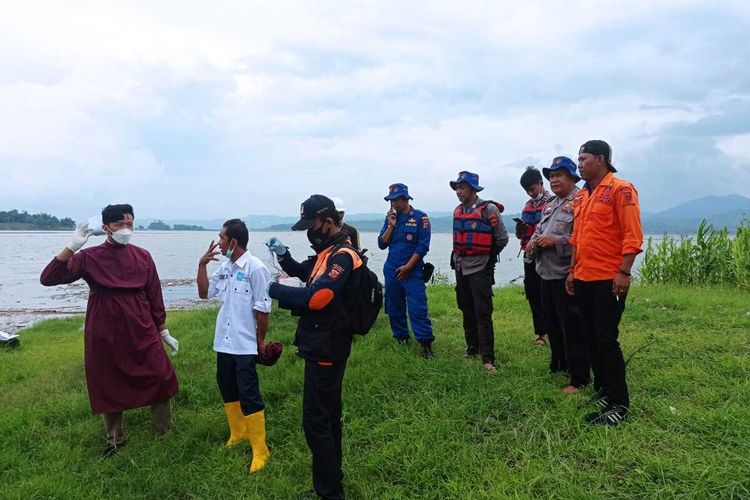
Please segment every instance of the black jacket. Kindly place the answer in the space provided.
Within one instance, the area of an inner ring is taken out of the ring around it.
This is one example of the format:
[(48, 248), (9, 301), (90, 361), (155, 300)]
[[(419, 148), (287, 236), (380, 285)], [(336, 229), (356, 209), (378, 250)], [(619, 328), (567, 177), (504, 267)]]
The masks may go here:
[[(296, 262), (288, 252), (277, 259), (283, 270), (290, 276), (297, 277), (307, 284), (304, 288), (287, 286), (272, 282), (269, 292), (270, 297), (278, 300), (280, 307), (289, 309), (300, 315), (294, 343), (297, 347), (297, 355), (305, 359), (316, 361), (339, 361), (347, 359), (350, 353), (352, 338), (351, 326), (343, 302), (343, 294), (352, 275), (354, 264), (351, 254), (339, 249), (334, 255), (330, 255), (334, 247), (349, 242), (347, 234), (340, 232), (330, 238), (325, 248), (315, 255), (302, 262)], [(323, 269), (322, 265), (327, 255), (329, 260)], [(317, 261), (321, 261), (321, 269), (316, 269)], [(318, 276), (311, 280), (314, 270)]]

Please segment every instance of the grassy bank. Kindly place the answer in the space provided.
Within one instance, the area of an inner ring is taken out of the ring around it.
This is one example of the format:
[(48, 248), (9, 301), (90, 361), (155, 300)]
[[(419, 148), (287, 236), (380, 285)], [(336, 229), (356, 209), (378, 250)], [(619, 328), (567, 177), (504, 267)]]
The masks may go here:
[[(461, 359), (464, 339), (451, 288), (430, 288), (430, 309), (436, 332), (436, 360), (419, 360), (416, 346), (395, 346), (383, 316), (372, 333), (356, 342), (345, 379), (345, 485), (350, 499), (417, 499), (534, 497), (579, 498), (750, 497), (750, 294), (729, 289), (644, 287), (633, 289), (622, 325), (621, 339), (626, 356), (651, 340), (657, 340), (633, 358), (628, 371), (632, 403), (631, 421), (616, 429), (586, 427), (580, 419), (590, 408), (579, 408), (591, 394), (565, 397), (558, 391), (565, 379), (547, 374), (548, 349), (532, 346), (528, 310), (520, 287), (497, 290), (495, 318), (499, 372), (493, 376), (483, 374), (479, 362)], [(129, 444), (111, 460), (99, 460), (103, 434), (101, 420), (90, 415), (83, 374), (81, 318), (49, 321), (22, 332), (22, 350), (0, 354), (0, 498), (291, 498), (310, 486), (310, 459), (301, 428), (302, 362), (288, 350), (275, 368), (260, 367), (262, 388), (267, 404), (268, 438), (272, 456), (265, 470), (251, 476), (245, 472), (250, 448), (223, 449), (228, 432), (214, 375), (214, 355), (211, 349), (215, 309), (171, 313), (170, 330), (180, 341), (181, 349), (174, 361), (182, 389), (174, 404), (174, 431), (159, 443), (150, 438), (148, 409), (126, 413)], [(291, 342), (294, 324), (287, 311), (274, 311), (271, 338)]]

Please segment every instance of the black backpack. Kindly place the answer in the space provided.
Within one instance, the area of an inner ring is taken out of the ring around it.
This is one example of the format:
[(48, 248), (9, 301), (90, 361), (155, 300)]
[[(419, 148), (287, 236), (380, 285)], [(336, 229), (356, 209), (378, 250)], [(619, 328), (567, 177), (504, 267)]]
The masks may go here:
[[(364, 255), (367, 250), (359, 251), (348, 243), (340, 246), (352, 249), (361, 257), (362, 265), (357, 269), (353, 270), (345, 287), (343, 301), (350, 323), (352, 333), (358, 335), (366, 335), (370, 330), (377, 319), (383, 304), (383, 286), (379, 281), (377, 275), (367, 267), (368, 258)], [(334, 249), (334, 255), (338, 249)]]

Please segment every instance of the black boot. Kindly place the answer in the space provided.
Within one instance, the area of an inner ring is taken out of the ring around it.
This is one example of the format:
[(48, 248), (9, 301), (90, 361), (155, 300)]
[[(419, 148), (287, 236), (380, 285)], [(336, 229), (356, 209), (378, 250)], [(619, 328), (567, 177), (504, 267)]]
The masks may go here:
[(432, 344), (432, 340), (429, 340), (425, 341), (421, 341), (422, 349), (422, 357), (426, 359), (430, 359), (434, 357), (431, 346)]

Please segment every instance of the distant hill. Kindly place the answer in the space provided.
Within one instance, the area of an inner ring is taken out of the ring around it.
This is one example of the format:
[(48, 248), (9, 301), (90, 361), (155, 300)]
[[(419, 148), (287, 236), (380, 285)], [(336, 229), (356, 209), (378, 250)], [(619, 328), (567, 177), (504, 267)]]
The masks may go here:
[(695, 233), (701, 220), (705, 219), (716, 229), (727, 227), (730, 232), (734, 232), (739, 225), (743, 220), (750, 221), (750, 210), (733, 210), (728, 212), (707, 216), (677, 217), (661, 217), (657, 214), (645, 215), (641, 218), (645, 234), (661, 234), (665, 233), (674, 234), (691, 234)]
[[(245, 221), (249, 228), (255, 230), (273, 225), (282, 225), (286, 224), (291, 225), (298, 220), (298, 217), (289, 216), (261, 215), (250, 214), (245, 216), (240, 216), (241, 219)], [(208, 230), (219, 230), (227, 219), (213, 219), (209, 220), (203, 219), (161, 219), (162, 222), (172, 226), (176, 225), (183, 226), (199, 226)], [(139, 218), (137, 222), (147, 227), (152, 222), (158, 219)]]
[[(345, 221), (356, 227), (361, 232), (379, 232), (383, 225), (385, 216), (381, 215), (377, 220), (357, 220), (353, 218), (346, 217)], [(431, 216), (430, 220), (432, 228), (432, 232), (439, 233), (451, 233), (453, 222), (452, 215), (444, 215), (435, 217)], [(503, 214), (503, 220), (509, 233), (513, 233), (515, 226), (512, 218), (521, 216), (518, 214)], [(290, 230), (290, 224), (281, 224), (259, 229), (262, 231), (286, 231)]]
[[(750, 220), (750, 198), (738, 195), (709, 196), (687, 201), (676, 206), (656, 213), (642, 212), (642, 223), (645, 234), (694, 234), (701, 220), (705, 219), (716, 228), (727, 227), (732, 233), (743, 220)], [(72, 229), (74, 225), (73, 219), (67, 218), (59, 219), (48, 214), (30, 214), (13, 210), (8, 212), (0, 212), (0, 230), (15, 229), (25, 230), (44, 229)], [(181, 230), (219, 230), (227, 219), (155, 219), (146, 217), (137, 219), (138, 226), (147, 227), (155, 222)], [(298, 216), (286, 216), (250, 214), (242, 217), (250, 229), (256, 231), (289, 231), (292, 225), (298, 220)], [(345, 220), (364, 232), (377, 232), (381, 229), (386, 210), (381, 213), (361, 213), (347, 214)], [(428, 211), (434, 233), (448, 233), (452, 231), (452, 213), (443, 211)], [(503, 219), (507, 229), (512, 235), (515, 225), (512, 219), (521, 215), (517, 213), (503, 213)]]
[[(702, 219), (706, 219), (716, 228), (727, 227), (732, 233), (743, 220), (750, 220), (750, 198), (737, 195), (727, 196), (708, 196), (686, 202), (658, 213), (642, 213), (642, 226), (645, 234), (694, 234)], [(363, 232), (378, 232), (383, 225), (384, 214), (354, 214), (344, 219)], [(452, 231), (452, 214), (447, 212), (435, 212), (430, 214), (433, 233), (448, 233)], [(520, 217), (519, 213), (503, 213), (503, 220), (511, 236), (515, 229), (514, 217)], [(278, 224), (268, 227), (257, 228), (260, 230), (277, 231), (288, 231), (295, 218), (290, 223)]]
[[(346, 214), (345, 217), (346, 221), (352, 222), (359, 221), (379, 221), (382, 223), (387, 212), (387, 208), (381, 213), (364, 213)], [(442, 217), (447, 217), (452, 216), (452, 212), (440, 211), (427, 211), (427, 212), (431, 219)]]
[(653, 214), (660, 219), (680, 219), (709, 218), (737, 212), (750, 212), (750, 198), (739, 195), (730, 195), (726, 196), (708, 196), (688, 201), (666, 210)]

